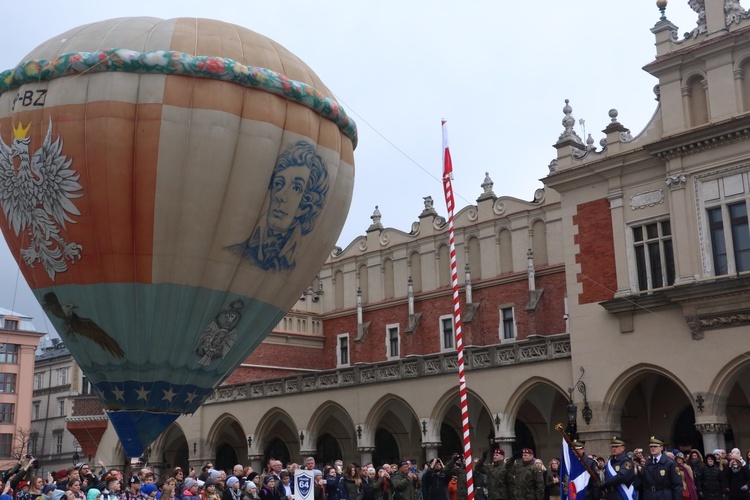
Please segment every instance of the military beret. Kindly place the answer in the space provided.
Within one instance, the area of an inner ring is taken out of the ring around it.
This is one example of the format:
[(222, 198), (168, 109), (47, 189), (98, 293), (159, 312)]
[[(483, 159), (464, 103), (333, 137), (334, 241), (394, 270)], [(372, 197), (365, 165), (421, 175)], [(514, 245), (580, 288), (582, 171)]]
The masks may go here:
[(527, 454), (534, 455), (534, 453), (533, 449), (529, 448), (523, 448), (522, 450), (522, 454)]

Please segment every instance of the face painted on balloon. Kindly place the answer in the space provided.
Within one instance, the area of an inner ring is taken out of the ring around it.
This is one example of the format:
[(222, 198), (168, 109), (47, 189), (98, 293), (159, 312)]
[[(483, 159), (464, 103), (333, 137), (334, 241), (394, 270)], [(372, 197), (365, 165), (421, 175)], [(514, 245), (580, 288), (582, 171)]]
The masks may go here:
[(260, 224), (254, 229), (248, 240), (224, 248), (264, 270), (292, 270), (296, 264), (296, 255), (300, 248), (300, 239), (314, 230), (316, 221), (323, 209), (329, 186), (327, 166), (321, 157), (316, 152), (315, 146), (305, 141), (299, 141), (286, 147), (278, 157), (269, 186), (269, 199), (267, 209)]
[(310, 176), (310, 170), (305, 166), (292, 166), (276, 173), (271, 184), (271, 197), (269, 209), (267, 216), (267, 222), (269, 229), (281, 233), (285, 233), (306, 209), (300, 206), (305, 192), (307, 182)]

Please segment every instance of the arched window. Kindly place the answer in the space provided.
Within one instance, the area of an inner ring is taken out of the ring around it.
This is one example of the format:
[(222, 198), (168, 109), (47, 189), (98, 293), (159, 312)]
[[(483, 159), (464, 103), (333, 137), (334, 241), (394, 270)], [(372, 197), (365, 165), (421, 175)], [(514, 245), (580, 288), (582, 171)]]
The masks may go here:
[(438, 256), (437, 260), (439, 281), (437, 286), (442, 287), (449, 286), (451, 282), (450, 276), (451, 276), (449, 249), (447, 245), (441, 245), (438, 250)]
[(344, 278), (343, 273), (339, 270), (334, 273), (334, 289), (335, 309), (343, 309), (344, 305)]
[(227, 469), (233, 467), (233, 465), (237, 463), (238, 460), (236, 451), (228, 442), (224, 442), (217, 448), (215, 465), (223, 469)]
[(362, 296), (362, 303), (365, 304), (369, 302), (369, 278), (368, 269), (366, 264), (361, 264), (358, 268), (359, 285), (358, 285), (361, 290)]
[(383, 263), (383, 274), (384, 296), (385, 299), (390, 299), (394, 297), (394, 268), (392, 259), (385, 259)]
[(280, 438), (275, 438), (270, 442), (265, 451), (264, 456), (264, 463), (268, 462), (268, 459), (273, 457), (277, 460), (280, 460), (284, 465), (290, 461), (290, 453), (288, 448), (286, 444)]
[(683, 93), (688, 103), (689, 126), (692, 127), (708, 123), (709, 118), (706, 82), (702, 75), (695, 75), (689, 79), (687, 83), (683, 88)]
[(444, 422), (441, 425), (441, 433), (440, 431), (441, 444), (438, 450), (438, 456), (447, 457), (455, 453), (463, 453), (463, 444), (460, 435), (455, 427)]
[(321, 436), (317, 441), (316, 450), (316, 462), (324, 464), (333, 464), (335, 460), (343, 458), (338, 442), (335, 437), (328, 433)]
[(398, 444), (393, 435), (388, 431), (382, 428), (376, 429), (375, 438), (375, 450), (372, 457), (374, 464), (397, 463), (401, 460)]
[(546, 225), (542, 220), (537, 220), (532, 224), (533, 237), (532, 246), (534, 262), (535, 266), (548, 264), (547, 240), (546, 231)]
[(410, 256), (410, 274), (412, 278), (413, 282), (413, 289), (415, 293), (422, 291), (422, 284), (421, 261), (421, 255), (417, 252), (413, 252)]
[(512, 250), (511, 231), (504, 229), (499, 232), (499, 274), (509, 273), (513, 271), (513, 261)]
[(470, 265), (471, 279), (474, 280), (482, 278), (480, 247), (478, 238), (474, 237), (468, 239), (467, 249), (468, 247), (467, 263)]

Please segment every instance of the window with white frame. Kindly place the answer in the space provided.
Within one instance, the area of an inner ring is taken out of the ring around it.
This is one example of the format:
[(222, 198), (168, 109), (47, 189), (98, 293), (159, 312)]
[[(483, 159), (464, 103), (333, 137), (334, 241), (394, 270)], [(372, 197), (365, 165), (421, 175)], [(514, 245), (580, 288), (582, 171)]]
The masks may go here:
[(502, 307), (499, 309), (500, 321), (500, 340), (514, 340), (516, 337), (516, 328), (514, 314), (514, 309), (511, 305), (507, 307)]
[(62, 453), (63, 441), (63, 437), (62, 433), (59, 433), (55, 435), (55, 452), (56, 454), (60, 454)]
[(38, 434), (35, 430), (30, 434), (29, 438), (29, 442), (28, 447), (29, 453), (35, 456), (37, 455), (38, 443)]
[(439, 318), (440, 341), (441, 351), (455, 350), (454, 320), (453, 315), (444, 315)]
[(62, 399), (58, 401), (59, 412), (59, 416), (65, 416), (65, 401), (66, 400)]
[(32, 408), (32, 420), (36, 420), (40, 418), (40, 402), (34, 402)]
[(400, 349), (399, 324), (386, 325), (386, 355), (387, 359), (396, 359), (400, 357)]
[(7, 330), (18, 330), (19, 328), (19, 321), (15, 319), (5, 319), (4, 322), (4, 328)]
[(68, 368), (60, 368), (58, 371), (58, 385), (66, 385), (69, 383), (68, 378)]
[(700, 179), (699, 192), (703, 213), (705, 232), (702, 236), (704, 261), (704, 271), (713, 276), (730, 275), (750, 270), (750, 229), (748, 223), (747, 207), (750, 196), (750, 172), (744, 167), (744, 171), (733, 169), (723, 172), (724, 176), (717, 176)]
[(635, 260), (635, 269), (637, 276), (637, 290), (642, 291), (674, 285), (675, 273), (674, 256), (670, 220), (662, 220), (635, 225), (631, 227)]
[(349, 333), (339, 334), (337, 337), (337, 366), (342, 367), (348, 367), (350, 364), (349, 339)]
[(34, 379), (34, 390), (42, 389), (43, 388), (44, 378), (44, 374), (42, 373), (36, 373)]

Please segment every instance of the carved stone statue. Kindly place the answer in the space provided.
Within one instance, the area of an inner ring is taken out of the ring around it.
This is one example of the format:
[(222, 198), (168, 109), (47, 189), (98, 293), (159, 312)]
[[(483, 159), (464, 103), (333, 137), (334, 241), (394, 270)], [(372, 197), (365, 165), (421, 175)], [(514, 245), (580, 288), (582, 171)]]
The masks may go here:
[(692, 31), (685, 34), (685, 38), (692, 38), (697, 36), (701, 34), (707, 34), (707, 26), (704, 0), (688, 0), (688, 3), (692, 10), (699, 14), (698, 15), (697, 27)]
[(725, 18), (725, 25), (728, 27), (735, 23), (740, 23), (744, 19), (750, 18), (750, 13), (744, 10), (740, 4), (740, 0), (725, 0), (724, 9), (726, 17)]

